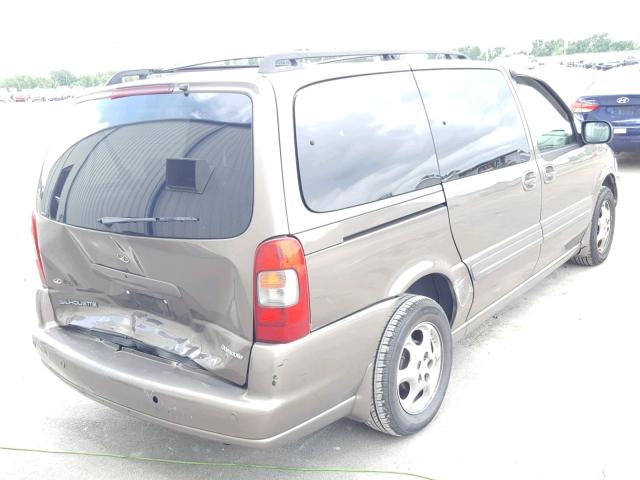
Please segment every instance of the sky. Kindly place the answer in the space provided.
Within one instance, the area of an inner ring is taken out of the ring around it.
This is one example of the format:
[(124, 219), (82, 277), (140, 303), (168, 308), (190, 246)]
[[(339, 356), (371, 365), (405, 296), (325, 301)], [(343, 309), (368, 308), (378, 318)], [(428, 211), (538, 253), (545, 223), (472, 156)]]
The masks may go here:
[(512, 50), (529, 50), (534, 39), (566, 38), (571, 41), (605, 31), (614, 39), (640, 41), (638, 21), (640, 2), (628, 2), (624, 5), (593, 0), (538, 0), (534, 2), (486, 0), (478, 1), (333, 0), (193, 1), (170, 2), (139, 0), (72, 1), (68, 0), (32, 0), (28, 2), (10, 2), (2, 7), (3, 19), (0, 31), (0, 77), (22, 74), (46, 76), (52, 70), (65, 68), (77, 74), (138, 68), (159, 67), (240, 56), (253, 56), (299, 48), (322, 49), (449, 49), (466, 45), (478, 45), (483, 48), (502, 46)]

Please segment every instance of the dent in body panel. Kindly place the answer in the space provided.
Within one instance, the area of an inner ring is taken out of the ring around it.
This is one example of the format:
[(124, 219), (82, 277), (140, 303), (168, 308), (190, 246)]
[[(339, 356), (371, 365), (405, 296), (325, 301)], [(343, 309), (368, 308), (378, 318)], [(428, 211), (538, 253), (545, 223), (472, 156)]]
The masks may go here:
[[(72, 305), (61, 305), (69, 296), (83, 298), (87, 295), (50, 290), (49, 294), (53, 303), (57, 304), (56, 323), (61, 326), (68, 325), (92, 331), (113, 334), (140, 342), (146, 346), (159, 349), (186, 359), (190, 359), (204, 369), (215, 373), (238, 383), (244, 383), (245, 371), (241, 368), (248, 363), (251, 343), (234, 333), (202, 318), (191, 318), (182, 305), (182, 299), (178, 297), (159, 298), (136, 291), (125, 285), (118, 286), (114, 284), (108, 295), (99, 295), (91, 294), (89, 298), (95, 298), (97, 304), (95, 308)], [(128, 343), (125, 339), (123, 345)]]
[[(290, 441), (351, 413), (359, 390), (364, 383), (371, 383), (370, 367), (379, 343), (379, 332), (387, 322), (397, 304), (396, 299), (389, 299), (355, 314), (347, 321), (335, 323), (288, 344), (254, 344), (247, 387), (240, 387), (195, 370), (177, 367), (170, 362), (157, 360), (136, 352), (111, 348), (104, 343), (72, 330), (57, 327), (37, 330), (34, 335), (34, 343), (45, 364), (64, 380), (81, 392), (108, 405), (175, 429), (184, 430), (223, 441), (241, 442), (255, 445), (280, 442), (281, 437)], [(44, 291), (40, 296), (46, 304), (49, 300)]]
[[(56, 323), (121, 335), (137, 340), (145, 344), (192, 360), (205, 369), (240, 384), (245, 382), (253, 336), (242, 318), (251, 318), (251, 291), (246, 291), (240, 278), (242, 269), (252, 270), (252, 259), (230, 251), (216, 242), (214, 254), (206, 241), (177, 241), (139, 237), (118, 236), (118, 249), (109, 234), (76, 228), (45, 220), (39, 226), (44, 252), (43, 261), (48, 278), (59, 278), (62, 282), (47, 291), (53, 303)], [(122, 248), (135, 252), (137, 261), (125, 264), (119, 261), (116, 254)], [(231, 355), (224, 347), (240, 356)]]
[(55, 313), (53, 309), (52, 304), (47, 291), (43, 289), (38, 289), (36, 292), (36, 308), (39, 328), (44, 329), (57, 326)]

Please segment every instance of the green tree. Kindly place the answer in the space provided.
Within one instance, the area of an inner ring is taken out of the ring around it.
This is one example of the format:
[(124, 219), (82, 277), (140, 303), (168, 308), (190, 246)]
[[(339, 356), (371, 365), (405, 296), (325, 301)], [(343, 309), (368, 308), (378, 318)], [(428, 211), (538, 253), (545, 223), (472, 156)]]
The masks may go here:
[(553, 51), (553, 55), (560, 55), (564, 53), (564, 41), (565, 40), (561, 39), (550, 40), (550, 47), (551, 45)]
[(110, 72), (102, 72), (94, 75), (82, 75), (76, 78), (74, 85), (86, 87), (91, 87), (96, 86), (105, 85), (109, 79), (114, 75)]
[(531, 54), (532, 55), (537, 57), (542, 56), (546, 56), (551, 55), (547, 49), (547, 42), (541, 39), (533, 40)]
[(505, 51), (505, 47), (495, 47), (495, 48), (487, 50), (484, 55), (485, 58), (490, 61), (498, 57)]
[(544, 56), (549, 56), (562, 54), (564, 50), (564, 40), (560, 39), (546, 40), (538, 39), (533, 42), (532, 47), (530, 54), (537, 57)]
[(606, 52), (610, 50), (611, 42), (607, 33), (602, 33), (600, 34), (596, 34), (592, 36), (588, 39), (590, 50), (592, 52)]
[(37, 87), (37, 83), (35, 79), (29, 76), (22, 75), (18, 75), (11, 78), (6, 79), (2, 81), (1, 86), (7, 88), (16, 88), (20, 90), (25, 89), (29, 89)]
[(613, 41), (610, 46), (611, 50), (616, 51), (620, 51), (633, 50), (639, 47), (632, 41)]
[(456, 49), (456, 50), (461, 53), (465, 55), (469, 58), (473, 60), (476, 60), (481, 58), (482, 54), (482, 50), (477, 46), (466, 46)]
[(58, 70), (56, 71), (51, 71), (50, 75), (54, 82), (56, 86), (70, 86), (76, 81), (76, 77), (67, 70)]
[(632, 50), (640, 47), (632, 41), (614, 41), (610, 39), (608, 34), (605, 33), (595, 34), (587, 38), (569, 42), (567, 49), (567, 54), (600, 52)]

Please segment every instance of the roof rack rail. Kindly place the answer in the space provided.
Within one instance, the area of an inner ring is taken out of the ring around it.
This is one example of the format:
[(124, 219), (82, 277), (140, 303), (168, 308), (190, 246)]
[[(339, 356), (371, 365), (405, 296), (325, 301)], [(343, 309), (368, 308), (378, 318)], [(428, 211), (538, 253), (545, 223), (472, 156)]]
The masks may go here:
[[(265, 56), (250, 56), (248, 57), (239, 57), (235, 58), (219, 59), (187, 65), (168, 68), (163, 70), (163, 72), (169, 73), (178, 71), (208, 69), (227, 68), (259, 68), (260, 62)], [(242, 61), (248, 62), (244, 64), (234, 62), (241, 62)], [(221, 65), (214, 65), (216, 64), (223, 64)]]
[(444, 55), (444, 59), (467, 59), (468, 57), (462, 53), (450, 51), (426, 50), (357, 50), (355, 51), (300, 51), (276, 54), (265, 56), (260, 63), (259, 73), (271, 73), (298, 68), (302, 66), (302, 60), (306, 59), (319, 58), (328, 59), (319, 63), (326, 63), (340, 61), (340, 58), (349, 59), (375, 57), (381, 57), (382, 61), (393, 60), (397, 60), (400, 55), (418, 54), (427, 55)]
[[(155, 74), (172, 73), (182, 71), (210, 70), (240, 68), (258, 68), (261, 60), (265, 57), (259, 56), (253, 56), (249, 57), (239, 57), (235, 58), (221, 59), (175, 67), (165, 68), (145, 69), (127, 70), (115, 73), (106, 85), (112, 85), (122, 83), (125, 77), (137, 77), (137, 79), (146, 79), (150, 75)], [(243, 60), (248, 62), (246, 64), (236, 63)]]
[(135, 70), (127, 70), (118, 72), (112, 76), (110, 80), (107, 83), (107, 85), (113, 85), (123, 83), (124, 78), (131, 77), (137, 77), (137, 79), (146, 79), (149, 75), (162, 72), (162, 69), (137, 69)]
[[(353, 60), (362, 58), (379, 57), (384, 61), (391, 60), (397, 60), (400, 55), (443, 55), (445, 59), (467, 59), (468, 57), (462, 53), (451, 51), (427, 50), (357, 50), (353, 51), (303, 51), (289, 52), (264, 56), (252, 56), (213, 60), (205, 62), (168, 68), (163, 68), (127, 70), (116, 73), (106, 84), (113, 85), (121, 83), (128, 77), (137, 77), (137, 79), (145, 79), (154, 74), (172, 73), (181, 71), (218, 70), (240, 68), (259, 68), (259, 73), (269, 73), (300, 68), (304, 59), (322, 59), (319, 63), (328, 63)], [(246, 64), (236, 62), (246, 61)]]

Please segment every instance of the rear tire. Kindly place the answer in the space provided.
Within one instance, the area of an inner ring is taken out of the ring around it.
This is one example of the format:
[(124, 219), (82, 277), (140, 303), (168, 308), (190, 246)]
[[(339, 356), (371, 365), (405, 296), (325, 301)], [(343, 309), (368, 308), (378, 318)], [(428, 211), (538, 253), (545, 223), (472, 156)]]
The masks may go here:
[(422, 296), (406, 295), (401, 298), (397, 308), (387, 324), (379, 345), (374, 364), (372, 401), (368, 426), (389, 435), (402, 436), (413, 434), (425, 427), (435, 416), (441, 405), (447, 389), (452, 366), (452, 336), (447, 316), (438, 303), (431, 299)]
[(615, 227), (615, 218), (616, 200), (610, 188), (602, 185), (596, 202), (589, 229), (587, 242), (576, 256), (572, 258), (572, 262), (581, 265), (588, 266), (592, 266), (600, 264), (605, 261), (609, 254), (613, 239)]

